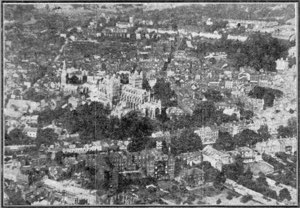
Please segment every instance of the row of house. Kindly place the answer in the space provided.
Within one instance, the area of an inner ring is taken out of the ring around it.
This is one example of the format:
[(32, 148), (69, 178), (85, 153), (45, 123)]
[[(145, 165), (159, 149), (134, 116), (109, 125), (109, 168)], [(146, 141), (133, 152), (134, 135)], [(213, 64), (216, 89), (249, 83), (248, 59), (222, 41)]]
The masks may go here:
[(294, 154), (295, 151), (297, 151), (298, 144), (297, 142), (297, 138), (295, 137), (291, 137), (293, 138), (286, 138), (274, 139), (270, 139), (266, 141), (260, 142), (256, 144), (255, 149), (256, 150), (260, 153), (262, 154), (263, 153), (273, 155), (278, 152), (285, 152), (290, 154)]

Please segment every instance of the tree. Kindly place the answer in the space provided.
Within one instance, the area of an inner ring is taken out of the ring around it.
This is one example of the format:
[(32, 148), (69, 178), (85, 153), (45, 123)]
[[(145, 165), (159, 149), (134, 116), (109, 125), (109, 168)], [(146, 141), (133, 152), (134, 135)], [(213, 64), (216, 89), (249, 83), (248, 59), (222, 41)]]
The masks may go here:
[(285, 199), (287, 199), (289, 202), (291, 200), (291, 196), (289, 190), (286, 188), (284, 188), (280, 190), (279, 193), (279, 200), (281, 201)]
[(241, 157), (242, 156), (237, 156), (235, 162), (233, 164), (225, 165), (223, 167), (222, 171), (224, 171), (225, 176), (228, 178), (233, 180), (236, 181), (238, 180), (239, 176), (243, 175), (244, 171), (243, 160)]
[(243, 203), (247, 203), (249, 201), (253, 199), (253, 196), (251, 195), (246, 195), (242, 197), (240, 201)]
[(208, 89), (207, 92), (204, 93), (206, 99), (209, 100), (213, 101), (214, 102), (220, 102), (224, 99), (223, 98), (220, 91), (212, 89)]
[(53, 129), (47, 128), (45, 129), (40, 129), (37, 131), (37, 135), (36, 142), (38, 147), (40, 147), (42, 144), (47, 145), (51, 145), (55, 143), (56, 141), (57, 143), (58, 136), (54, 131)]
[(55, 159), (58, 164), (62, 165), (63, 163), (63, 161), (64, 155), (62, 151), (58, 151), (55, 156)]
[(265, 174), (261, 173), (260, 173), (258, 178), (256, 180), (258, 183), (264, 186), (267, 186), (268, 188), (269, 185), (267, 181), (266, 182), (266, 178)]
[(260, 138), (264, 141), (268, 140), (271, 136), (268, 130), (268, 125), (264, 124), (266, 125), (261, 125), (259, 129), (258, 128), (257, 132)]
[(163, 107), (170, 107), (176, 105), (177, 97), (175, 91), (172, 90), (169, 82), (164, 82), (166, 81), (162, 78), (158, 79), (155, 85), (153, 86), (154, 96), (156, 99), (160, 99)]
[(233, 150), (235, 146), (235, 143), (231, 135), (227, 132), (225, 132), (219, 131), (219, 136), (217, 140), (216, 139), (216, 143), (213, 144), (213, 147), (218, 150), (222, 150), (229, 151)]
[(282, 137), (283, 138), (288, 138), (293, 136), (293, 134), (292, 130), (288, 127), (286, 127), (282, 125), (280, 125), (277, 130), (278, 134), (278, 136), (277, 134), (278, 138)]
[(250, 120), (254, 115), (253, 111), (249, 110), (244, 110), (244, 108), (241, 108), (240, 113), (240, 119), (242, 120), (247, 119), (245, 120)]
[(241, 132), (235, 135), (234, 138), (234, 139), (236, 146), (240, 147), (247, 146), (252, 146), (256, 144), (257, 142), (261, 142), (261, 139), (258, 134), (254, 131), (249, 129), (246, 129)]
[(145, 78), (144, 77), (142, 84), (142, 89), (145, 89), (146, 91), (150, 91), (151, 89), (150, 85), (147, 79)]
[(195, 151), (202, 150), (203, 146), (201, 139), (198, 135), (193, 132), (193, 130), (189, 129), (185, 129), (181, 134), (179, 137), (173, 137), (171, 140), (171, 144), (173, 153), (176, 155), (187, 152), (191, 152)]
[(5, 136), (5, 145), (16, 145), (25, 144), (29, 142), (28, 140), (29, 138), (23, 133), (21, 129), (16, 128), (9, 132), (9, 134), (6, 133)]
[(263, 97), (264, 101), (264, 108), (269, 107), (273, 107), (274, 102), (275, 98), (275, 95), (274, 94), (270, 92), (266, 92)]
[(226, 178), (224, 172), (219, 172), (215, 179), (214, 184), (213, 182), (214, 187), (219, 188), (221, 188), (225, 182), (226, 180)]
[(288, 49), (288, 45), (281, 42), (276, 38), (274, 38), (269, 34), (264, 34), (257, 32), (258, 33), (251, 34), (244, 43), (240, 43), (240, 53), (234, 54), (233, 59), (237, 67), (240, 63), (244, 66), (247, 65), (253, 67), (257, 70), (263, 68), (268, 71), (276, 71), (276, 65), (275, 61), (281, 57), (285, 57), (287, 49)]
[(128, 144), (127, 149), (130, 152), (139, 152), (145, 149), (145, 146), (146, 148), (148, 138), (143, 137), (141, 138), (133, 138), (131, 142)]

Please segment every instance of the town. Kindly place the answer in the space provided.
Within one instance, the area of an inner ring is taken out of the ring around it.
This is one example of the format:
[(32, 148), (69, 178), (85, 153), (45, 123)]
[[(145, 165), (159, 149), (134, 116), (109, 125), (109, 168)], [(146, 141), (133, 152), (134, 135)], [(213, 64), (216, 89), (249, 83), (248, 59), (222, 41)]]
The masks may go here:
[(296, 21), (297, 3), (233, 4), (171, 3), (85, 3), (77, 4), (48, 2), (31, 4), (3, 3), (4, 16), (3, 25), (4, 48), (3, 67), (3, 94), (4, 142), (3, 183), (4, 205), (60, 206), (65, 205), (213, 205), (281, 206), (297, 205), (297, 146), (297, 56)]

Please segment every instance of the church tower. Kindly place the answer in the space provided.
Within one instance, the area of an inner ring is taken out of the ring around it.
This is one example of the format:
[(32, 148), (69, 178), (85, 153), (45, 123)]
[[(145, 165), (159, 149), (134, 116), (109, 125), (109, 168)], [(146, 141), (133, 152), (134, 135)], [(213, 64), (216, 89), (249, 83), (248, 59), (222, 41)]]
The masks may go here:
[(134, 72), (130, 74), (129, 79), (129, 84), (136, 88), (142, 89), (143, 76), (143, 72), (141, 70), (140, 74), (136, 69)]

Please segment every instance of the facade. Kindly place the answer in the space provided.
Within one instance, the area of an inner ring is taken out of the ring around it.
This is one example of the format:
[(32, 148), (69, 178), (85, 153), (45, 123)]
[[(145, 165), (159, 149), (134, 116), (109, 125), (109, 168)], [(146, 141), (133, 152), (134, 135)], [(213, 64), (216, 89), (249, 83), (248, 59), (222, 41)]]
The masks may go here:
[(206, 145), (210, 144), (214, 144), (218, 138), (219, 133), (218, 129), (211, 127), (202, 127), (198, 129), (193, 132), (200, 136), (201, 139), (203, 144)]
[(293, 154), (296, 150), (297, 152), (297, 139), (294, 137), (290, 138), (276, 139), (270, 139), (266, 141), (257, 143), (255, 147), (255, 150), (262, 154), (263, 153), (273, 155), (278, 152), (285, 152), (291, 154)]
[(202, 152), (203, 154), (203, 161), (207, 161), (210, 162), (213, 167), (221, 171), (223, 166), (224, 165), (233, 163), (234, 161), (233, 157), (230, 154), (219, 151), (215, 149), (210, 145), (209, 145), (205, 147)]
[(199, 163), (203, 162), (203, 155), (201, 151), (198, 151), (194, 152), (189, 152), (180, 154), (179, 157), (180, 158), (185, 162), (186, 162), (186, 164), (190, 165), (190, 166), (194, 164), (201, 164)]
[(24, 128), (23, 132), (28, 136), (28, 137), (33, 138), (35, 139), (37, 136), (37, 128), (28, 127)]
[(174, 174), (175, 158), (172, 156), (164, 154), (159, 150), (156, 149), (144, 150), (138, 153), (124, 153), (120, 152), (110, 153), (108, 157), (111, 162), (117, 169), (119, 173), (124, 175), (128, 177), (135, 177), (133, 176), (131, 175), (136, 174), (140, 176), (134, 176), (136, 177), (142, 177), (149, 176), (157, 178), (159, 180), (174, 179)]
[(122, 102), (126, 103), (129, 108), (133, 109), (137, 109), (137, 110), (141, 109), (141, 105), (150, 100), (150, 92), (147, 92), (146, 90), (139, 88), (135, 88), (134, 86), (130, 85), (124, 85), (122, 88), (121, 99), (120, 97), (121, 102)]
[(254, 150), (248, 147), (240, 147), (236, 149), (236, 150), (242, 158), (244, 163), (248, 163), (256, 161), (258, 161), (262, 160), (261, 155), (257, 155)]
[(282, 57), (281, 59), (276, 60), (276, 70), (279, 71), (286, 71), (288, 68), (288, 61), (286, 58), (285, 61)]
[(68, 68), (66, 67), (66, 63), (64, 60), (63, 65), (61, 72), (61, 77), (60, 84), (61, 88), (65, 91), (73, 91), (78, 89), (78, 85), (80, 85), (86, 83), (87, 81), (88, 74), (86, 70), (72, 68)]
[(114, 104), (119, 100), (121, 92), (121, 86), (120, 79), (115, 76), (110, 77), (108, 76), (105, 78), (101, 78), (103, 79), (98, 80), (97, 86), (99, 95), (103, 100), (107, 100), (111, 107)]

